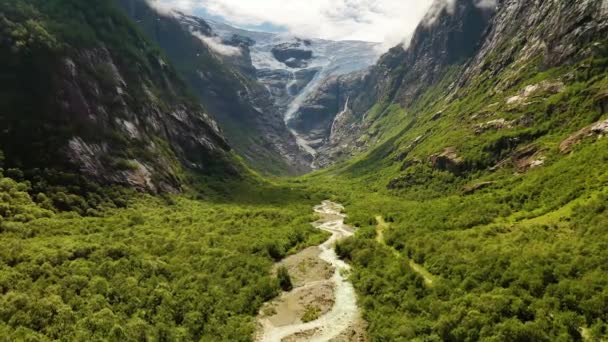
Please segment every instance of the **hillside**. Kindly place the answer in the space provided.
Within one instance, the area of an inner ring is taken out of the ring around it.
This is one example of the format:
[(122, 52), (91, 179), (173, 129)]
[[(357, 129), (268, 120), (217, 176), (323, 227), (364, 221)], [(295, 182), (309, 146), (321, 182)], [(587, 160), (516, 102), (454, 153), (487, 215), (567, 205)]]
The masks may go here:
[[(159, 50), (145, 40), (138, 30), (108, 1), (89, 6), (77, 1), (63, 3), (39, 1), (17, 1), (12, 3), (2, 2), (1, 30), (4, 34), (0, 47), (1, 73), (4, 81), (0, 87), (0, 120), (3, 128), (0, 134), (0, 148), (3, 152), (3, 168), (19, 169), (38, 191), (44, 192), (47, 185), (65, 186), (84, 196), (93, 189), (91, 182), (102, 185), (123, 185), (150, 192), (177, 192), (181, 190), (188, 170), (206, 174), (238, 175), (240, 167), (231, 154), (230, 148), (213, 118), (204, 111)], [(106, 19), (99, 19), (98, 13), (105, 13)]]
[(253, 318), (263, 303), (280, 293), (280, 281), (270, 271), (275, 261), (308, 246), (322, 242), (324, 234), (310, 226), (310, 207), (325, 198), (271, 184), (252, 173), (231, 150), (217, 124), (191, 92), (165, 55), (148, 40), (112, 1), (46, 0), (0, 1), (0, 76), (4, 81), (0, 87), (0, 245), (0, 339), (12, 341), (95, 340), (129, 341), (166, 340), (249, 341), (255, 330)]
[[(605, 2), (500, 2), (496, 8), (479, 8), (474, 1), (457, 1), (453, 12), (443, 9), (418, 28), (408, 48), (394, 47), (363, 79), (369, 85), (362, 93), (352, 92), (344, 137), (334, 132), (342, 147), (355, 140), (361, 149), (372, 148), (353, 159), (305, 179), (307, 186), (332, 188), (346, 206), (352, 223), (360, 227), (357, 236), (338, 247), (339, 253), (356, 266), (352, 279), (358, 291), (372, 340), (480, 340), (511, 341), (600, 340), (606, 337), (606, 264), (606, 179), (606, 93), (608, 85), (608, 11)], [(484, 34), (469, 35), (470, 29)]]

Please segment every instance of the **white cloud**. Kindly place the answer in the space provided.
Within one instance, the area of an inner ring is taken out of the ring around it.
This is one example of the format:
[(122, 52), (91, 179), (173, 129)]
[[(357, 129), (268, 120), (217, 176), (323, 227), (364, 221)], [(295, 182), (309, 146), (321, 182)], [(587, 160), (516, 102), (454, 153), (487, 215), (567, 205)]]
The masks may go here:
[(200, 7), (200, 1), (192, 0), (146, 0), (150, 5), (160, 13), (167, 15), (171, 14), (173, 10), (177, 10), (188, 13), (192, 12), (195, 8)]
[(209, 47), (213, 51), (222, 55), (229, 56), (237, 56), (242, 54), (241, 50), (237, 47), (227, 45), (223, 44), (219, 37), (209, 37), (202, 34), (196, 31), (192, 31), (193, 35), (200, 40)]
[(169, 8), (173, 8), (186, 12), (191, 12), (197, 8), (204, 8), (208, 13), (225, 18), (228, 22), (244, 26), (252, 25), (271, 24), (287, 28), (292, 34), (304, 37), (312, 37), (339, 40), (359, 40), (383, 42), (388, 46), (396, 45), (413, 32), (415, 28), (424, 16), (433, 0), (148, 0), (154, 7), (164, 12)]
[[(406, 46), (416, 27), (423, 19), (428, 23), (432, 23), (437, 14), (447, 7), (447, 11), (453, 11), (455, 0), (147, 0), (161, 11), (173, 8), (186, 12), (204, 8), (209, 14), (222, 17), (230, 23), (243, 26), (269, 24), (287, 28), (292, 34), (303, 37), (311, 37), (338, 40), (358, 40), (383, 42), (385, 49), (403, 42)], [(478, 7), (488, 8), (496, 5), (496, 0), (474, 0)]]
[(497, 0), (476, 0), (476, 6), (486, 9), (493, 9), (497, 7)]

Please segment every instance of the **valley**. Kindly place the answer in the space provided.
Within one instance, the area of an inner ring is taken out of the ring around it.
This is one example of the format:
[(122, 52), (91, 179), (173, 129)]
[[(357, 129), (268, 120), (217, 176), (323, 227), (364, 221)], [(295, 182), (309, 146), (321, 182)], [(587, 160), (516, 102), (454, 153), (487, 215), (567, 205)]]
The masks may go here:
[[(141, 0), (13, 0), (0, 3), (0, 184), (0, 340), (15, 341), (605, 341), (608, 337), (608, 38), (608, 4), (607, 0), (569, 1), (472, 0), (432, 1), (414, 31), (399, 33), (406, 38), (384, 52), (382, 44), (348, 39), (324, 39), (261, 30), (271, 24), (256, 17), (250, 30), (221, 21), (211, 13), (164, 6), (169, 2)], [(343, 19), (365, 7), (343, 13), (342, 7), (318, 13), (328, 20)], [(356, 23), (380, 22), (355, 15)]]

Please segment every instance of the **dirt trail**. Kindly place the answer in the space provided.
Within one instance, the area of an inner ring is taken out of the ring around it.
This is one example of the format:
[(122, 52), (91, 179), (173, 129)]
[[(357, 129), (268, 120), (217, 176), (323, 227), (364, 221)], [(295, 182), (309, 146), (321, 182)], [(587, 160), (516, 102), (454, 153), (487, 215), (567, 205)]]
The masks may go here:
[[(357, 305), (355, 290), (346, 277), (350, 267), (337, 257), (334, 248), (335, 242), (354, 234), (352, 228), (344, 224), (345, 215), (341, 213), (343, 206), (329, 201), (325, 201), (320, 205), (315, 207), (314, 211), (321, 217), (313, 226), (331, 233), (331, 237), (318, 247), (317, 261), (333, 268), (333, 272), (328, 279), (298, 282), (298, 287), (282, 296), (275, 304), (262, 310), (260, 321), (260, 330), (256, 340), (263, 342), (301, 341), (349, 341), (364, 340), (363, 334), (360, 330), (361, 319)], [(310, 305), (321, 305), (317, 301), (328, 303), (327, 294), (317, 290), (329, 284), (333, 290), (331, 306), (327, 306), (326, 310), (320, 309), (321, 314), (317, 319), (304, 323), (301, 319), (283, 318), (293, 316), (297, 309), (297, 300), (302, 301), (307, 296), (311, 298)], [(307, 256), (295, 256), (293, 260), (305, 260), (303, 265), (310, 264), (310, 250), (302, 252)], [(264, 310), (270, 310), (270, 314), (264, 315)], [(308, 290), (313, 291), (306, 294), (301, 293)], [(317, 265), (315, 269), (324, 269)]]
[[(423, 277), (425, 285), (429, 288), (433, 286), (437, 279), (437, 277), (432, 274), (421, 265), (408, 258), (403, 257), (401, 253), (389, 246), (394, 254), (398, 258), (403, 258), (407, 259), (409, 265), (412, 270), (418, 274)], [(376, 241), (381, 244), (388, 246), (385, 241), (384, 234), (386, 230), (391, 226), (387, 223), (382, 216), (376, 216), (377, 225), (376, 228)]]

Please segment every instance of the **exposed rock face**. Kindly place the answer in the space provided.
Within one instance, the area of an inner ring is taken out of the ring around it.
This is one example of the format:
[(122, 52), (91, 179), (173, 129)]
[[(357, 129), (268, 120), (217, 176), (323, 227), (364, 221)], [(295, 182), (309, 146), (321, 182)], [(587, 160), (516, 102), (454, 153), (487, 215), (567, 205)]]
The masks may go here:
[(339, 83), (336, 77), (327, 79), (321, 84), (316, 92), (312, 93), (308, 99), (302, 104), (294, 117), (289, 120), (289, 125), (300, 132), (321, 133), (320, 138), (329, 135), (334, 117), (334, 113), (338, 113), (339, 109)]
[(560, 148), (560, 152), (565, 153), (572, 151), (572, 148), (586, 138), (596, 136), (600, 136), (608, 133), (608, 120), (604, 120), (595, 123), (582, 129), (569, 137), (562, 142), (559, 147)]
[[(63, 68), (55, 77), (56, 100), (60, 115), (64, 115), (78, 126), (74, 136), (69, 141), (65, 150), (70, 161), (79, 167), (80, 171), (100, 181), (130, 185), (141, 190), (161, 191), (176, 191), (180, 185), (168, 167), (175, 163), (170, 156), (163, 156), (163, 151), (154, 142), (154, 137), (159, 137), (168, 142), (177, 156), (187, 167), (203, 171), (229, 148), (216, 123), (197, 106), (181, 104), (176, 104), (173, 108), (167, 109), (160, 107), (158, 98), (149, 93), (142, 107), (134, 108), (126, 103), (132, 99), (130, 91), (132, 85), (125, 81), (110, 52), (105, 48), (81, 51), (71, 58), (65, 59)], [(95, 130), (99, 130), (104, 134), (118, 134), (124, 136), (127, 144), (143, 143), (147, 152), (158, 157), (144, 161), (135, 160), (128, 156), (121, 157), (120, 145), (103, 139), (97, 143), (85, 141), (92, 139), (81, 136), (88, 136)], [(89, 72), (101, 68), (106, 73), (103, 79), (97, 79)], [(153, 174), (164, 174), (156, 185), (151, 179)], [(159, 58), (158, 66), (161, 73), (164, 67)], [(108, 164), (107, 160), (116, 160)]]
[(442, 153), (430, 156), (429, 160), (434, 170), (448, 171), (454, 173), (458, 173), (463, 171), (463, 160), (457, 153), (455, 147), (450, 147), (445, 149)]
[(478, 52), (468, 65), (467, 69), (461, 78), (461, 84), (469, 81), (476, 75), (486, 72), (487, 77), (492, 77), (504, 71), (505, 67), (509, 65), (522, 65), (534, 57), (541, 56), (546, 67), (560, 65), (593, 56), (595, 52), (588, 44), (605, 35), (608, 28), (607, 13), (601, 9), (605, 1), (599, 0), (590, 0), (566, 2), (554, 1), (525, 1), (501, 0), (499, 4), (497, 13)]
[(311, 41), (298, 39), (294, 42), (290, 42), (279, 44), (273, 47), (271, 51), (274, 57), (279, 61), (291, 68), (304, 68), (308, 67), (310, 61), (313, 57), (313, 51), (305, 48), (311, 45)]
[(261, 69), (257, 70), (257, 79), (265, 86), (273, 100), (277, 111), (284, 113), (288, 110), (289, 106), (296, 97), (305, 89), (321, 70), (320, 68), (309, 68), (294, 71), (279, 69)]
[(563, 91), (564, 86), (563, 82), (559, 81), (543, 81), (539, 83), (526, 86), (520, 93), (511, 97), (507, 98), (506, 104), (514, 107), (519, 106), (525, 106), (529, 104), (529, 98), (537, 93), (541, 93), (545, 95), (551, 95), (559, 93)]
[[(303, 107), (319, 108), (319, 101), (324, 102), (327, 98), (336, 97), (338, 101), (327, 108), (332, 111), (321, 114), (317, 114), (311, 118), (322, 116), (327, 120), (332, 120), (340, 114), (348, 99), (353, 119), (348, 126), (348, 131), (333, 130), (331, 135), (324, 138), (327, 143), (320, 147), (317, 159), (326, 161), (319, 164), (334, 163), (367, 148), (364, 142), (356, 143), (371, 123), (365, 121), (365, 114), (377, 103), (381, 101), (385, 103), (397, 102), (404, 106), (411, 104), (423, 91), (442, 78), (448, 66), (463, 63), (474, 54), (492, 18), (493, 9), (477, 7), (474, 0), (459, 0), (454, 7), (454, 13), (449, 13), (447, 8), (439, 7), (434, 15), (432, 23), (430, 18), (418, 27), (408, 48), (397, 46), (381, 57), (377, 64), (367, 71), (343, 76), (333, 81), (340, 87), (322, 87), (308, 97)], [(296, 116), (306, 117), (308, 113), (304, 110)], [(322, 94), (326, 90), (334, 93), (329, 95)], [(301, 132), (304, 136), (309, 132)]]
[(524, 173), (532, 169), (540, 167), (544, 165), (546, 160), (544, 153), (545, 151), (534, 145), (528, 145), (519, 148), (513, 152), (506, 158), (490, 168), (491, 172), (506, 167), (512, 167), (519, 173)]
[[(26, 170), (49, 169), (80, 174), (99, 183), (127, 185), (143, 191), (179, 191), (183, 184), (180, 175), (185, 167), (203, 173), (220, 172), (230, 176), (238, 173), (228, 154), (230, 149), (216, 123), (197, 102), (185, 100), (186, 88), (174, 71), (159, 54), (147, 49), (145, 39), (134, 30), (120, 42), (134, 49), (134, 55), (126, 54), (110, 41), (97, 40), (92, 48), (73, 46), (68, 49), (59, 49), (33, 42), (31, 47), (41, 58), (30, 58), (27, 51), (17, 52), (11, 39), (0, 44), (1, 73), (22, 81), (8, 85), (0, 85), (2, 94), (7, 94), (11, 100), (0, 103), (0, 121), (3, 129), (0, 133), (0, 144), (6, 155), (6, 165)], [(131, 23), (112, 16), (113, 26), (107, 29), (130, 27)], [(64, 39), (47, 28), (50, 41)], [(10, 26), (19, 24), (8, 19), (0, 24)]]
[[(317, 155), (316, 149), (322, 148), (333, 123), (333, 119), (344, 106), (346, 97), (333, 93), (338, 89), (333, 84), (338, 76), (361, 71), (372, 65), (379, 56), (378, 44), (358, 41), (331, 41), (319, 39), (304, 40), (294, 37), (242, 30), (217, 22), (209, 21), (219, 35), (226, 38), (236, 35), (250, 38), (255, 43), (250, 47), (253, 64), (257, 70), (257, 81), (266, 87), (273, 99), (275, 106), (284, 116), (290, 129), (294, 129), (298, 135), (303, 149)], [(305, 101), (309, 95), (323, 94), (327, 91), (332, 92), (318, 104), (311, 100)], [(356, 105), (361, 100), (353, 98), (352, 104)], [(313, 166), (320, 166), (324, 164), (317, 161)], [(334, 99), (341, 103), (333, 104)], [(321, 158), (327, 157), (321, 152)], [(321, 86), (324, 90), (318, 91)], [(326, 117), (331, 117), (329, 122)]]

